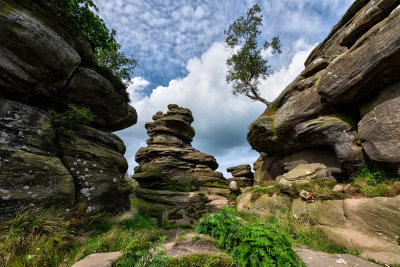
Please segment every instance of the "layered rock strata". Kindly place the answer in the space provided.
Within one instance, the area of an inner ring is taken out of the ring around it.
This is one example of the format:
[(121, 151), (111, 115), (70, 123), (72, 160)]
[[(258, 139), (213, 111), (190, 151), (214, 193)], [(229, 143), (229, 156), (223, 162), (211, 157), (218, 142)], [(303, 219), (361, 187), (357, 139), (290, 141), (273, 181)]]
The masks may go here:
[(214, 157), (194, 149), (191, 145), (195, 132), (191, 124), (194, 120), (190, 110), (173, 104), (169, 104), (167, 113), (157, 112), (153, 117), (154, 122), (148, 122), (145, 126), (150, 137), (147, 141), (148, 146), (139, 149), (136, 154), (135, 159), (139, 164), (135, 169), (135, 173), (133, 177), (137, 180), (140, 186), (136, 191), (136, 196), (140, 199), (173, 207), (178, 206), (182, 208), (189, 207), (201, 208), (208, 200), (200, 191), (209, 194), (221, 195), (228, 194), (227, 183), (222, 174), (216, 171), (218, 165)]
[(400, 260), (400, 246), (397, 239), (400, 235), (400, 226), (397, 222), (400, 215), (399, 207), (400, 203), (400, 197), (391, 198), (387, 197), (318, 201), (308, 203), (299, 198), (293, 199), (288, 196), (281, 194), (262, 194), (261, 196), (254, 190), (249, 190), (238, 197), (236, 206), (238, 211), (254, 214), (263, 217), (267, 217), (277, 212), (282, 212), (282, 210), (289, 210), (292, 218), (301, 220), (301, 218), (311, 218), (315, 227), (320, 229), (333, 241), (346, 247), (360, 251), (362, 257), (366, 259), (377, 261), (384, 264), (398, 264)]
[(254, 178), (254, 174), (251, 170), (251, 166), (247, 164), (243, 164), (236, 166), (227, 168), (227, 171), (231, 173), (233, 177), (231, 178), (227, 178), (228, 182), (234, 181), (236, 182), (237, 186), (241, 187), (252, 186), (253, 184)]
[(322, 163), (326, 165), (335, 176), (348, 175), (367, 160), (371, 160), (400, 174), (399, 170), (400, 164), (398, 152), (399, 136), (399, 123), (400, 61), (400, 13), (399, 2), (395, 0), (369, 0), (355, 2), (325, 40), (312, 51), (305, 64), (306, 68), (278, 97), (257, 120), (252, 123), (247, 138), (253, 149), (266, 154), (257, 166), (260, 171), (257, 175), (257, 179), (273, 179), (300, 164)]
[[(81, 203), (89, 213), (105, 210), (115, 211), (129, 206), (129, 189), (123, 177), (127, 169), (127, 162), (123, 156), (126, 148), (120, 138), (108, 131), (124, 129), (136, 123), (137, 117), (135, 109), (129, 105), (123, 86), (114, 80), (112, 75), (103, 71), (97, 64), (90, 44), (64, 13), (49, 1), (0, 0), (0, 91), (0, 219), (7, 216), (23, 205), (55, 206), (71, 212), (75, 204)], [(65, 111), (68, 105), (89, 108), (96, 119), (89, 126), (77, 125), (68, 135), (59, 130), (58, 123), (48, 113), (49, 107), (60, 113)]]

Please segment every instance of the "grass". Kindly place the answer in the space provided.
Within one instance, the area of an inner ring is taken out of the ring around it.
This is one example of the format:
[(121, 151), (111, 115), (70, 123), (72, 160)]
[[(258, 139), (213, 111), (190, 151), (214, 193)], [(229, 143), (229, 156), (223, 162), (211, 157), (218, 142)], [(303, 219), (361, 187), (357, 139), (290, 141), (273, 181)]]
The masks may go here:
[(353, 186), (359, 189), (360, 193), (368, 197), (390, 196), (394, 196), (400, 194), (400, 181), (399, 177), (396, 177), (385, 170), (373, 164), (369, 164), (358, 168), (356, 172), (352, 176), (352, 186)]
[(228, 255), (217, 255), (197, 254), (189, 255), (177, 258), (168, 258), (168, 260), (165, 264), (165, 267), (234, 267), (239, 266), (234, 263), (233, 258)]
[(276, 212), (268, 218), (256, 218), (262, 220), (266, 224), (271, 225), (274, 227), (279, 229), (288, 235), (292, 236), (293, 242), (298, 243), (304, 244), (312, 249), (317, 251), (321, 251), (329, 253), (337, 253), (357, 255), (360, 253), (358, 251), (350, 250), (343, 246), (337, 244), (332, 240), (329, 239), (320, 229), (316, 227), (316, 223), (311, 217), (307, 216), (301, 216), (296, 218), (291, 214), (289, 210), (281, 210)]
[(196, 186), (201, 187), (208, 187), (221, 188), (228, 189), (228, 185), (222, 183), (216, 182), (200, 182), (196, 183)]
[[(94, 253), (116, 251), (124, 251), (125, 254), (134, 253), (142, 255), (138, 260), (148, 252), (151, 247), (159, 242), (162, 231), (154, 220), (134, 214), (127, 218), (111, 217), (104, 215), (100, 215), (92, 217), (86, 217), (78, 210), (72, 218), (67, 219), (60, 214), (56, 210), (50, 209), (45, 210), (40, 208), (24, 207), (19, 210), (12, 219), (2, 222), (0, 236), (0, 266), (68, 266), (90, 254)], [(79, 233), (91, 233), (84, 239)], [(136, 241), (135, 245), (131, 244)]]

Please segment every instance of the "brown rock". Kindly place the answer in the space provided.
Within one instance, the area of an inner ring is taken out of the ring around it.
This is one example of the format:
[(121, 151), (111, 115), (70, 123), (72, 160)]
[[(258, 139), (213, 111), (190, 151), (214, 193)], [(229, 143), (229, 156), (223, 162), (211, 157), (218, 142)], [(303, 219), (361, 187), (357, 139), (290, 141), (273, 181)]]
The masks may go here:
[(120, 252), (110, 252), (106, 253), (97, 253), (91, 254), (87, 256), (83, 259), (77, 262), (70, 267), (112, 267), (112, 263), (118, 259), (122, 257), (123, 254)]

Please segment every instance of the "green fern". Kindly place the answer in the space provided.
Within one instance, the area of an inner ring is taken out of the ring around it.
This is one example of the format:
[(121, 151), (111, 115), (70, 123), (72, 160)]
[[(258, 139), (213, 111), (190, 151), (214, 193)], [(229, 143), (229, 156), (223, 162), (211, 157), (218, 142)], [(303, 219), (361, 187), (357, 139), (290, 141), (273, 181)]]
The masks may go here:
[(293, 246), (290, 238), (282, 232), (276, 229), (271, 226), (267, 226), (260, 223), (255, 223), (247, 224), (241, 219), (233, 208), (228, 207), (221, 209), (219, 213), (204, 217), (196, 226), (195, 232), (210, 235), (218, 241), (218, 245), (228, 251), (240, 266), (305, 266), (293, 250)]

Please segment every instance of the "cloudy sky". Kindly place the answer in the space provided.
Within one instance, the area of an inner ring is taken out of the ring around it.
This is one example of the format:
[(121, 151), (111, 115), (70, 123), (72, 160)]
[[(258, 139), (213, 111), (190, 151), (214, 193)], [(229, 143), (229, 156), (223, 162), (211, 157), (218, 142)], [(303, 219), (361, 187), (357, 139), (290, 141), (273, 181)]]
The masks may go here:
[(196, 135), (192, 144), (197, 150), (214, 155), (220, 165), (218, 170), (225, 173), (227, 167), (245, 163), (252, 164), (258, 156), (258, 152), (253, 151), (246, 140), (248, 126), (265, 110), (265, 104), (254, 102), (244, 96), (234, 97), (231, 93), (231, 86), (225, 82), (226, 70), (225, 61), (229, 55), (223, 46), (225, 29), (238, 17), (245, 14), (247, 9), (258, 2), (263, 11), (262, 41), (269, 40), (277, 34), (281, 39), (283, 54), (274, 56), (267, 52), (264, 54), (275, 72), (266, 82), (261, 83), (261, 95), (271, 102), (304, 68), (304, 62), (313, 47), (323, 40), (353, 2), (352, 0), (266, 0), (262, 1), (240, 0), (95, 0), (100, 15), (109, 27), (117, 31), (117, 39), (126, 54), (134, 55), (140, 65), (133, 78), (133, 84), (128, 89), (132, 104), (137, 110), (139, 117), (138, 124), (117, 133), (123, 140), (128, 148), (125, 156), (128, 160), (131, 175), (136, 164), (134, 157), (137, 150), (146, 144), (147, 135), (144, 126), (156, 111), (166, 111), (168, 104), (173, 103), (191, 109), (195, 120), (192, 124), (196, 131)]

